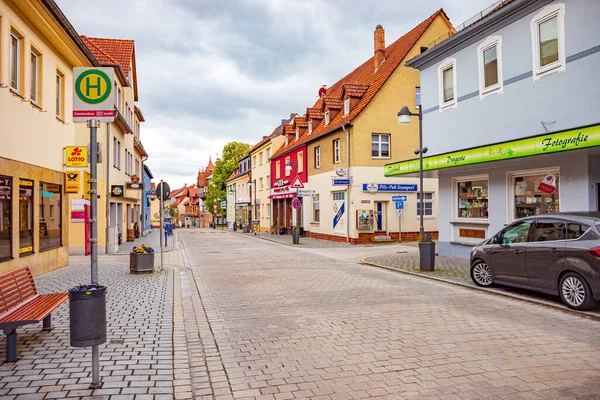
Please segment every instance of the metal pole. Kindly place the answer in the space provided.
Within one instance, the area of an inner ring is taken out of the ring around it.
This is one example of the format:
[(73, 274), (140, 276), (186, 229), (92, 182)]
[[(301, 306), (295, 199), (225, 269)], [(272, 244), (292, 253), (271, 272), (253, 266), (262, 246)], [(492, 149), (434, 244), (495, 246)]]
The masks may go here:
[[(90, 151), (91, 155), (90, 160), (90, 211), (91, 215), (89, 220), (91, 235), (90, 241), (91, 253), (91, 283), (98, 285), (98, 259), (97, 236), (98, 234), (97, 225), (97, 152), (98, 148), (97, 143), (97, 133), (98, 121), (94, 119), (88, 121), (90, 132)], [(92, 347), (92, 383), (90, 387), (94, 389), (103, 387), (100, 381), (99, 348), (98, 345)]]
[(423, 237), (424, 235), (424, 205), (423, 182), (423, 146), (422, 123), (422, 107), (423, 106), (419, 105), (419, 152), (420, 174), (420, 187), (419, 185), (420, 193), (420, 199), (419, 203), (420, 211), (420, 236)]
[(159, 204), (160, 212), (159, 222), (160, 250), (160, 262), (161, 272), (163, 269), (163, 246), (164, 224), (164, 215), (163, 192), (163, 180), (161, 180), (158, 186), (159, 187), (159, 191), (158, 195), (160, 196)]

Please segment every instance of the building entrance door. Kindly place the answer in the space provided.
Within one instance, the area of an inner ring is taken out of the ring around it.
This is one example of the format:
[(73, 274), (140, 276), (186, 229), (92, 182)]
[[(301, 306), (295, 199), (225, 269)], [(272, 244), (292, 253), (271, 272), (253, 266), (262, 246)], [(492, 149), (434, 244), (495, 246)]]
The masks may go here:
[(375, 202), (375, 230), (378, 232), (385, 232), (387, 229), (386, 222), (387, 218), (386, 213), (386, 208), (387, 202)]

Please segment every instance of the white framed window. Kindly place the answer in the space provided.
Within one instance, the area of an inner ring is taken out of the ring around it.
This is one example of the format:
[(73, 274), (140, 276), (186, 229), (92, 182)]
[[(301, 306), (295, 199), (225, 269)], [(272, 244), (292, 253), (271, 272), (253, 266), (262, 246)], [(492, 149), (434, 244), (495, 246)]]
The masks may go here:
[(260, 190), (263, 190), (264, 188), (264, 182), (262, 176), (259, 180), (259, 184)]
[(257, 158), (255, 154), (252, 159), (252, 163), (253, 167), (256, 167), (257, 165)]
[(289, 156), (285, 158), (285, 162), (284, 166), (285, 170), (285, 176), (290, 176), (291, 172), (291, 168), (289, 169), (285, 167), (290, 163), (291, 163), (291, 158)]
[(489, 220), (489, 214), (488, 202), (489, 192), (489, 179), (488, 175), (480, 175), (476, 176), (470, 176), (453, 178), (453, 185), (455, 208), (456, 211), (454, 215), (456, 219), (465, 221), (476, 220)]
[(281, 171), (280, 161), (276, 161), (276, 169), (275, 171), (276, 175), (276, 179), (280, 179), (281, 174), (280, 170)]
[[(508, 223), (527, 216), (560, 212), (560, 171), (559, 167), (552, 167), (550, 168), (515, 171), (507, 172), (507, 181), (510, 185), (508, 192), (509, 215), (507, 219)], [(553, 181), (555, 189), (551, 192), (540, 190), (540, 185), (548, 175), (553, 175)]]
[(416, 87), (415, 90), (415, 105), (417, 109), (421, 106), (421, 89), (420, 87)]
[(22, 44), (21, 42), (21, 38), (14, 33), (10, 33), (10, 59), (9, 63), (10, 67), (9, 73), (10, 85), (11, 89), (12, 89), (18, 93), (20, 92), (20, 80), (21, 48)]
[(303, 171), (303, 151), (301, 151), (297, 153), (297, 173), (302, 173)]
[(330, 114), (329, 110), (327, 110), (324, 115), (324, 125), (328, 125), (330, 122)]
[(347, 98), (344, 102), (344, 115), (348, 115), (350, 112), (350, 98)]
[(267, 175), (266, 177), (266, 181), (267, 189), (270, 189), (270, 175)]
[(334, 141), (333, 139), (333, 162), (335, 163), (339, 163), (340, 161), (340, 141), (339, 139), (335, 139)]
[(456, 58), (448, 58), (441, 63), (438, 68), (439, 92), (439, 106), (440, 112), (450, 108), (455, 108), (457, 104), (456, 66)]
[(315, 194), (312, 199), (313, 209), (312, 218), (312, 222), (316, 222), (316, 223), (320, 222), (320, 201), (319, 194)]
[(311, 122), (313, 122), (311, 119), (308, 123), (308, 133), (311, 134), (313, 129), (313, 123)]
[(564, 3), (555, 3), (544, 7), (532, 18), (531, 23), (533, 71), (533, 80), (536, 81), (546, 75), (556, 72), (564, 72), (566, 68), (565, 41), (564, 19), (565, 7)]
[(390, 134), (372, 134), (372, 158), (390, 158)]
[(296, 140), (299, 139), (299, 128), (297, 127), (295, 131), (295, 136)]
[(503, 90), (502, 53), (502, 36), (490, 36), (483, 41), (478, 47), (479, 79), (479, 87), (480, 99), (483, 99), (485, 96), (496, 93), (501, 93)]
[(337, 192), (333, 192), (332, 195), (333, 201), (344, 201), (345, 199), (345, 192), (343, 191), (339, 191)]
[[(434, 217), (434, 198), (432, 192), (423, 192), (423, 206), (424, 212), (423, 217)], [(417, 192), (417, 211), (416, 215), (420, 217), (420, 192)]]
[(270, 157), (270, 148), (267, 148), (266, 151), (266, 160), (268, 161)]
[(259, 154), (259, 164), (262, 165), (263, 163), (263, 154), (262, 150)]
[(31, 67), (30, 76), (31, 80), (30, 84), (31, 88), (30, 99), (33, 104), (38, 104), (39, 100), (39, 88), (40, 82), (39, 78), (40, 64), (40, 55), (37, 51), (32, 48), (31, 53)]
[(315, 159), (315, 168), (320, 168), (320, 147), (318, 146), (319, 147), (315, 147), (314, 151)]
[(56, 73), (56, 117), (63, 120), (64, 112), (64, 75), (58, 71)]

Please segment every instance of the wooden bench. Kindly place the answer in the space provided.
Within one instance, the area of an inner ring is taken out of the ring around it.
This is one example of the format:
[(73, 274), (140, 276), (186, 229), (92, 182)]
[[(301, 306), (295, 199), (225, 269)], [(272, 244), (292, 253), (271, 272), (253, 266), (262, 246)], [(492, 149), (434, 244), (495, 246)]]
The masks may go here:
[(43, 322), (42, 330), (47, 331), (52, 330), (51, 312), (68, 298), (68, 293), (57, 293), (40, 295), (37, 291), (34, 280), (29, 267), (25, 266), (13, 271), (0, 275), (0, 327), (6, 336), (6, 361), (17, 361), (17, 328), (24, 325)]

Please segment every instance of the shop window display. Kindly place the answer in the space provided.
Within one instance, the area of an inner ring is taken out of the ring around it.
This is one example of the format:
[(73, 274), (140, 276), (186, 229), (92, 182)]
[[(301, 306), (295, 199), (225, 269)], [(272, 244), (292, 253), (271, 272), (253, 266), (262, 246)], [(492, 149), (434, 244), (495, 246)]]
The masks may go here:
[(61, 207), (61, 186), (56, 184), (40, 183), (40, 212), (39, 219), (40, 228), (39, 232), (40, 238), (40, 251), (50, 250), (61, 246), (61, 216), (62, 212)]
[(8, 260), (12, 258), (11, 226), (12, 212), (11, 201), (12, 203), (12, 178), (3, 176), (0, 176), (0, 262)]
[(25, 180), (21, 179), (19, 182), (19, 210), (20, 232), (20, 237), (19, 252), (22, 256), (33, 252), (33, 181)]
[(488, 219), (488, 180), (473, 180), (471, 181), (461, 181), (457, 183), (458, 189), (458, 218), (471, 218)]
[[(517, 219), (529, 216), (550, 213), (559, 212), (559, 178), (558, 174), (535, 174), (537, 175), (519, 176), (513, 177), (514, 191), (514, 218)], [(549, 176), (552, 177), (553, 183), (551, 187), (542, 183), (547, 180)]]

